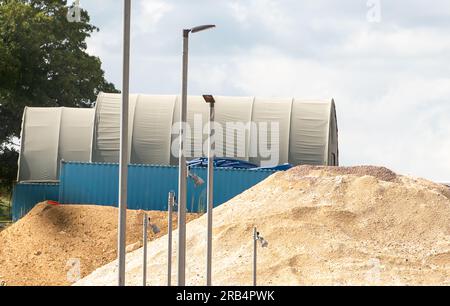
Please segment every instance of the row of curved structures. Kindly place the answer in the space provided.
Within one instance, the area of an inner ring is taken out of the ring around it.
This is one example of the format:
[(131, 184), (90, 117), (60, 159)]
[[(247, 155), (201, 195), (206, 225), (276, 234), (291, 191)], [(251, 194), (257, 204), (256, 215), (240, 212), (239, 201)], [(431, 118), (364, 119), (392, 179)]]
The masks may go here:
[[(293, 98), (275, 98), (235, 97), (217, 96), (215, 105), (216, 153), (218, 157), (231, 157), (265, 166), (272, 166), (284, 163), (322, 165), (339, 165), (337, 120), (334, 101), (306, 101)], [(95, 107), (88, 109), (62, 108), (42, 108), (26, 107), (23, 116), (18, 181), (32, 181), (41, 182), (58, 180), (61, 161), (115, 163), (119, 161), (119, 143), (121, 94), (99, 93)], [(138, 94), (130, 96), (129, 123), (129, 149), (130, 164), (177, 165), (180, 97), (175, 95), (144, 95)], [(205, 156), (208, 133), (209, 105), (205, 103), (201, 96), (189, 96), (188, 101), (187, 144), (186, 154), (192, 158)]]

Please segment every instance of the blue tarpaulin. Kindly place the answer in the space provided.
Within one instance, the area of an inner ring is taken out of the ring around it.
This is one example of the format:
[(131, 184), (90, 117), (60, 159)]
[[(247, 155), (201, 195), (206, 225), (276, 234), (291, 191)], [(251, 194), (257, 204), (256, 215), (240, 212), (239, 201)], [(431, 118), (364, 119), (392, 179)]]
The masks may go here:
[[(214, 168), (224, 168), (239, 169), (262, 170), (268, 170), (281, 171), (288, 170), (294, 166), (291, 164), (287, 163), (280, 165), (269, 167), (259, 167), (254, 164), (249, 162), (236, 159), (226, 158), (214, 158)], [(187, 163), (191, 167), (199, 167), (203, 168), (208, 166), (208, 158), (204, 157), (200, 157), (192, 160)]]
[[(214, 161), (214, 167), (216, 168), (220, 168), (243, 169), (248, 169), (257, 168), (258, 166), (254, 164), (244, 161), (235, 159), (225, 158), (215, 158)], [(208, 166), (208, 158), (204, 157), (200, 157), (192, 160), (187, 163), (191, 167), (201, 167), (203, 168)]]

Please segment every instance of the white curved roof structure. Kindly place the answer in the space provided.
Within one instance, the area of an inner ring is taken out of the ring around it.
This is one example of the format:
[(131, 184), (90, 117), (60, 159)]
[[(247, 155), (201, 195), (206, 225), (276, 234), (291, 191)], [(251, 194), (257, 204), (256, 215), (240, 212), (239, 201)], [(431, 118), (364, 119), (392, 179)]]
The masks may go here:
[[(216, 144), (216, 156), (221, 157), (230, 157), (248, 161), (265, 166), (281, 164), (289, 162), (293, 164), (338, 165), (338, 135), (335, 106), (334, 101), (305, 101), (292, 98), (280, 99), (266, 98), (215, 96)], [(61, 159), (69, 161), (118, 162), (119, 158), (120, 112), (121, 94), (100, 93), (94, 109), (45, 108), (26, 108), (24, 113), (18, 181), (35, 181), (58, 180), (58, 166)], [(129, 113), (129, 153), (130, 163), (145, 164), (177, 165), (180, 98), (177, 96), (131, 95)], [(189, 158), (205, 156), (208, 132), (209, 105), (199, 96), (189, 96), (188, 101), (188, 117), (186, 153)]]
[(50, 108), (26, 107), (23, 116), (21, 136), (21, 143), (18, 174), (18, 181), (53, 181), (58, 179), (60, 160), (65, 160), (90, 161), (92, 149), (93, 132), (95, 109), (65, 108)]

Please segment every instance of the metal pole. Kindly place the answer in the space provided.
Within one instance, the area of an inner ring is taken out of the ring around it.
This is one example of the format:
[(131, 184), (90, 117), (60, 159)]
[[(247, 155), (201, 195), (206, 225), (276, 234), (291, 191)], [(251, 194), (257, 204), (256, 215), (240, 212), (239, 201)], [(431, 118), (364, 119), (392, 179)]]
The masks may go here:
[(174, 196), (174, 192), (170, 191), (172, 192), (169, 192), (168, 205), (168, 271), (167, 280), (168, 286), (171, 286), (172, 263), (172, 228), (173, 216)]
[(143, 286), (146, 286), (147, 280), (147, 236), (148, 230), (147, 232), (148, 226), (148, 217), (146, 213), (144, 213), (143, 218)]
[(188, 48), (189, 34), (190, 30), (185, 29), (183, 32), (183, 56), (182, 79), (182, 91), (180, 107), (181, 120), (180, 125), (180, 130), (179, 167), (179, 175), (178, 198), (178, 278), (178, 286), (185, 286), (185, 265), (186, 231), (186, 181), (187, 177), (186, 164), (186, 158), (184, 153), (185, 137), (185, 128), (187, 116), (187, 88), (188, 66)]
[(215, 132), (214, 128), (215, 114), (214, 101), (210, 103), (210, 130), (209, 141), (208, 162), (207, 195), (207, 286), (212, 286), (212, 236), (213, 214), (213, 206), (214, 168), (215, 146)]
[(257, 229), (255, 226), (253, 234), (253, 273), (253, 286), (256, 286), (257, 270)]
[(120, 157), (119, 166), (120, 170), (119, 175), (119, 203), (118, 238), (118, 286), (125, 286), (125, 271), (126, 241), (126, 222), (127, 200), (127, 188), (128, 166), (128, 117), (129, 113), (128, 109), (129, 99), (129, 72), (130, 50), (130, 29), (131, 7), (131, 0), (124, 0), (124, 13), (123, 36), (123, 63), (122, 98), (120, 132)]

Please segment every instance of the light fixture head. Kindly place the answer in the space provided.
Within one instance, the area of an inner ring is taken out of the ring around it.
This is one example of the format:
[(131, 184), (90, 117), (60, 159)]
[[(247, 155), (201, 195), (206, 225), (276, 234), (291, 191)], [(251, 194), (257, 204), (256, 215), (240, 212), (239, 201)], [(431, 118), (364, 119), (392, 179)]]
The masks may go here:
[(190, 29), (190, 32), (195, 33), (206, 30), (212, 28), (216, 27), (214, 26), (216, 25), (199, 25), (201, 26), (197, 26)]
[(214, 104), (216, 102), (213, 95), (203, 95), (203, 99), (204, 99), (206, 103)]
[(169, 203), (172, 198), (172, 207), (176, 207), (177, 203), (176, 193), (174, 191), (170, 191), (169, 194)]
[(188, 175), (193, 181), (196, 186), (197, 187), (202, 185), (206, 182), (204, 180), (195, 174), (190, 172), (189, 170)]
[(268, 241), (263, 238), (258, 231), (257, 233), (256, 231), (256, 235), (255, 240), (259, 241), (261, 245), (261, 247), (265, 248), (268, 247)]
[(261, 242), (261, 246), (264, 248), (268, 247), (268, 241), (264, 239), (261, 237), (260, 242)]
[(154, 234), (157, 234), (161, 231), (159, 227), (155, 224), (151, 224), (151, 228)]
[(205, 183), (204, 180), (196, 175), (193, 176), (194, 182), (197, 186), (203, 185)]

